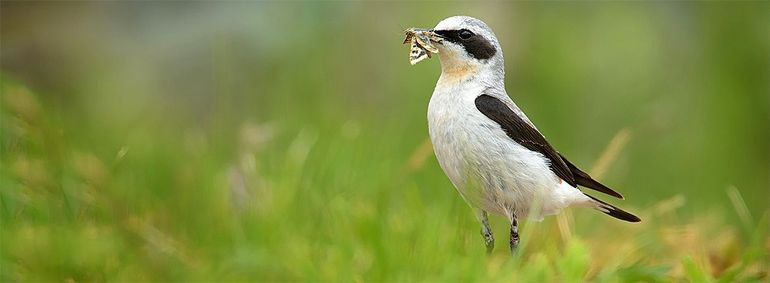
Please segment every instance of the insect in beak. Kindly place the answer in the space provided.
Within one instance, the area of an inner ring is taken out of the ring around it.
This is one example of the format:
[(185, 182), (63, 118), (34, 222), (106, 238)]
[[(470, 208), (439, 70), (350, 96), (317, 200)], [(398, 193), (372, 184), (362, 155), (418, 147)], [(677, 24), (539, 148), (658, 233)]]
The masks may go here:
[(403, 44), (411, 43), (411, 47), (409, 59), (410, 62), (413, 66), (426, 58), (431, 58), (431, 53), (438, 53), (439, 51), (432, 43), (442, 43), (442, 37), (435, 33), (431, 30), (415, 28), (410, 28), (405, 31), (406, 37)]

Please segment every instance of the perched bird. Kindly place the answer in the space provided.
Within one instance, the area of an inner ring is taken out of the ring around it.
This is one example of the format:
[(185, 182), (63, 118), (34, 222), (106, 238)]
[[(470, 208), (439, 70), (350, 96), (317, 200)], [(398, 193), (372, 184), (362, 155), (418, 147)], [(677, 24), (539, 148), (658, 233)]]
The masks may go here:
[(478, 210), (478, 217), (482, 224), (482, 233), (489, 253), (494, 247), (494, 237), (487, 218), (489, 212), (505, 216), (510, 222), (510, 248), (514, 252), (519, 242), (518, 219), (524, 217), (541, 221), (545, 215), (553, 215), (568, 207), (590, 207), (621, 220), (638, 223), (639, 218), (614, 206), (581, 192), (578, 185), (623, 199), (621, 194), (596, 181), (553, 148), (526, 115), (509, 97), (504, 86), (504, 62), (502, 49), (493, 31), (481, 20), (465, 16), (454, 16), (442, 20), (431, 30), (426, 30), (439, 56), (442, 71), (428, 105), (429, 132), (436, 156), (443, 170), (466, 202)]

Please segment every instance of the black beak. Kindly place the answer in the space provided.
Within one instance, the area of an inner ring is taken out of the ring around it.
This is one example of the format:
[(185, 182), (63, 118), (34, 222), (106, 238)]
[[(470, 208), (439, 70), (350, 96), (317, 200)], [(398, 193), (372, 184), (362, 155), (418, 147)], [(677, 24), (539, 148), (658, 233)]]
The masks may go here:
[(431, 37), (431, 41), (437, 43), (442, 43), (442, 42), (445, 38), (444, 36), (439, 33), (441, 32), (433, 29), (431, 29), (427, 31), (429, 33)]
[(428, 31), (432, 32), (430, 33), (433, 35), (437, 37), (444, 38), (444, 39), (447, 38), (447, 31), (445, 30), (438, 30), (432, 29)]

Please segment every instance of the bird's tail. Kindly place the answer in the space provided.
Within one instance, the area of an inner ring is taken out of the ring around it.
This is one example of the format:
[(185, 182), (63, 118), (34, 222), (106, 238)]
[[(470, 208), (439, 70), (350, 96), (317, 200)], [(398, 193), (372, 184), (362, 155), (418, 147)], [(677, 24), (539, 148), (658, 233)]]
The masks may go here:
[(612, 205), (591, 196), (586, 194), (590, 198), (594, 208), (608, 215), (618, 219), (630, 222), (639, 222), (642, 220), (634, 215)]

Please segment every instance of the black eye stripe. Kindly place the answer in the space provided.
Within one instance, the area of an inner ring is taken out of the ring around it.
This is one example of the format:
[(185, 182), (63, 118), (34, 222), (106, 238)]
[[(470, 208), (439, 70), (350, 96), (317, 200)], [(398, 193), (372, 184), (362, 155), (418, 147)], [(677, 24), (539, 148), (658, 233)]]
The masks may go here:
[(496, 52), (495, 46), (482, 36), (474, 33), (470, 38), (464, 39), (460, 38), (460, 32), (463, 30), (434, 30), (435, 33), (445, 38), (446, 40), (463, 46), (466, 51), (473, 57), (480, 60), (492, 58)]
[(460, 40), (459, 33), (461, 31), (457, 30), (434, 30), (434, 32), (438, 34), (447, 39), (454, 40)]

